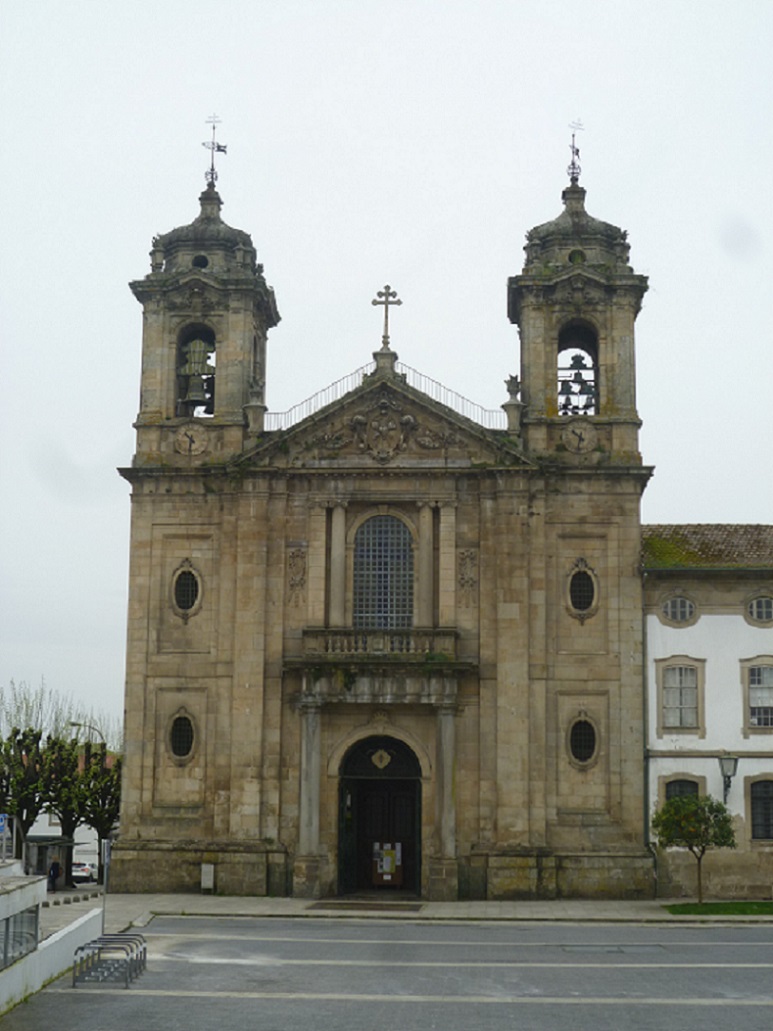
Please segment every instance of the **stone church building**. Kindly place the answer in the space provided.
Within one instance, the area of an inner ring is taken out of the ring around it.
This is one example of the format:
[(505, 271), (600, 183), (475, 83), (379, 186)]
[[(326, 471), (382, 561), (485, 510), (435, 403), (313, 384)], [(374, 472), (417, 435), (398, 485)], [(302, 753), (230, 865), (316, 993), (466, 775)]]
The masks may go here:
[[(123, 810), (111, 871), (111, 889), (323, 896), (371, 891), (408, 892), (429, 899), (653, 895), (655, 864), (648, 848), (640, 498), (652, 470), (641, 462), (635, 389), (634, 326), (648, 282), (631, 267), (625, 232), (586, 213), (585, 191), (572, 176), (559, 217), (528, 232), (524, 267), (508, 282), (508, 316), (520, 333), (521, 368), (499, 413), (486, 412), (402, 367), (387, 334), (367, 371), (325, 391), (321, 402), (281, 418), (267, 411), (264, 401), (267, 337), (280, 315), (249, 235), (222, 222), (220, 198), (211, 179), (194, 222), (153, 239), (150, 273), (130, 286), (144, 310), (141, 397), (133, 465), (120, 471), (132, 487), (132, 509)], [(386, 315), (397, 298), (388, 286), (378, 294)]]

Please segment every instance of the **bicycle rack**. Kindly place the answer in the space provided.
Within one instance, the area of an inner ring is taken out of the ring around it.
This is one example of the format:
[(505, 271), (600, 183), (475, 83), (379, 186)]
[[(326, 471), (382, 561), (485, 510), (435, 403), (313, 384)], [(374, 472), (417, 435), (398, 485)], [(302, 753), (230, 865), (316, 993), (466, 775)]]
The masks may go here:
[(127, 988), (147, 967), (147, 949), (144, 936), (136, 933), (119, 934), (104, 935), (80, 946), (75, 950), (73, 962), (73, 988), (85, 984), (94, 986), (121, 983)]

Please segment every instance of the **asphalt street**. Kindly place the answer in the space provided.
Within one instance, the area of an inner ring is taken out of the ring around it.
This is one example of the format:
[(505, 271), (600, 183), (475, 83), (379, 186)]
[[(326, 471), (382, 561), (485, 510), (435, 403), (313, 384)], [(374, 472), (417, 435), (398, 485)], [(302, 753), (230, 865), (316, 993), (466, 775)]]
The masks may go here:
[(772, 925), (723, 926), (604, 924), (382, 921), (378, 920), (158, 916), (143, 929), (148, 943), (148, 969), (130, 988), (71, 988), (69, 978), (60, 979), (3, 1018), (2, 1031), (104, 1031), (109, 1028), (215, 1031), (318, 1031), (416, 1031), (437, 1028), (452, 1031), (585, 1029), (711, 1031), (733, 1027), (734, 1031), (769, 1031), (773, 1024), (773, 929)]

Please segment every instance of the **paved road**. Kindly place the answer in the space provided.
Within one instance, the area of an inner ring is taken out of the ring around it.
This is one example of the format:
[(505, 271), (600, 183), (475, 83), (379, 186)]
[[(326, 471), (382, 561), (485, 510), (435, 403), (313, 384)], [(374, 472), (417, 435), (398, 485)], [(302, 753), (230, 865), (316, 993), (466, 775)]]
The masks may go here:
[(570, 924), (423, 923), (410, 921), (310, 920), (167, 916), (154, 918), (145, 929), (149, 950), (148, 970), (128, 989), (71, 989), (63, 978), (3, 1018), (2, 1031), (101, 1031), (108, 1028), (201, 1031), (323, 1031), (415, 1031), (438, 1028), (448, 1031), (549, 1031), (560, 1028), (626, 1031), (720, 1031), (769, 1031), (773, 1024), (773, 927)]

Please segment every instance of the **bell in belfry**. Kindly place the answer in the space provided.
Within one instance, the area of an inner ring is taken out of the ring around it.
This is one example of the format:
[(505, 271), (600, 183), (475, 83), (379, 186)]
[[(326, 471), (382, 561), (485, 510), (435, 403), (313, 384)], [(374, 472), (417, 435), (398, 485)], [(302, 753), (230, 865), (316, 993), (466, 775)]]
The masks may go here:
[(190, 375), (188, 382), (187, 392), (184, 399), (186, 403), (203, 404), (207, 403), (207, 396), (202, 377), (198, 375)]

